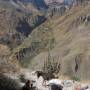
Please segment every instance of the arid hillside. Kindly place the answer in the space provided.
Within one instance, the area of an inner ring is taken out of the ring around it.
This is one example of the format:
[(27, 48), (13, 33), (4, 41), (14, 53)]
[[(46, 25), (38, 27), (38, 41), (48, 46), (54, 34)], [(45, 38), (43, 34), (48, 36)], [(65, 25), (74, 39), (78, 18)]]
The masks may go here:
[[(59, 75), (66, 75), (72, 78), (83, 80), (90, 79), (90, 74), (89, 69), (90, 71), (90, 65), (89, 61), (90, 57), (90, 4), (89, 0), (84, 0), (87, 2), (80, 2), (77, 4), (71, 7), (60, 5), (62, 6), (57, 6), (57, 4), (55, 4), (53, 9), (49, 12), (48, 10), (44, 12), (43, 12), (30, 4), (21, 3), (21, 2), (18, 3), (19, 7), (18, 8), (10, 3), (7, 4), (6, 2), (0, 2), (0, 59), (0, 64), (1, 72), (12, 71), (14, 72), (19, 71), (20, 68), (28, 68), (32, 70), (41, 70), (45, 63), (48, 59), (51, 61), (58, 61), (60, 64), (60, 70)], [(32, 6), (33, 10), (31, 8)]]
[[(11, 59), (12, 50), (21, 44), (24, 40), (24, 39), (28, 37), (28, 36), (33, 30), (35, 28), (41, 24), (46, 20), (46, 18), (42, 13), (37, 10), (35, 12), (35, 9), (31, 6), (33, 5), (24, 6), (26, 7), (24, 9), (23, 5), (24, 7), (23, 3), (21, 4), (22, 3), (17, 4), (13, 3), (15, 4), (13, 6), (12, 2), (6, 1), (0, 1), (0, 68), (3, 68), (0, 71), (4, 71), (3, 72), (10, 70), (8, 71), (16, 71), (20, 69), (17, 69), (17, 67), (20, 68), (18, 61), (17, 61), (13, 58)], [(31, 7), (34, 9), (30, 10), (29, 8), (30, 7)], [(17, 70), (14, 69), (16, 68)], [(18, 6), (20, 7), (17, 7)], [(33, 13), (32, 11), (33, 10)]]
[[(26, 38), (22, 44), (18, 47), (13, 50), (13, 52), (12, 56), (15, 56), (16, 54), (17, 59), (19, 59), (22, 64), (24, 61), (24, 65), (29, 67), (31, 69), (37, 70), (42, 68), (44, 64), (45, 60), (47, 60), (48, 54), (49, 53), (51, 57), (51, 60), (56, 58), (57, 61), (57, 59), (60, 61), (61, 65), (60, 75), (67, 75), (73, 78), (77, 78), (81, 80), (86, 79), (90, 79), (90, 71), (89, 73), (90, 67), (89, 59), (90, 55), (90, 35), (90, 5), (89, 3), (86, 5), (80, 5), (73, 7), (69, 10), (68, 10), (61, 16), (56, 17), (58, 16), (49, 17), (47, 21), (37, 28), (30, 34), (28, 38)], [(28, 65), (27, 63), (28, 61)]]

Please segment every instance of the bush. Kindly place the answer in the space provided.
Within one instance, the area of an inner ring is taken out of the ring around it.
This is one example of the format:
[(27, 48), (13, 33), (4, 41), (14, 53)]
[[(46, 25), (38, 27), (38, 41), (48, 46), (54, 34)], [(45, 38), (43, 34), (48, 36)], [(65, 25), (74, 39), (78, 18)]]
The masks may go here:
[(19, 85), (15, 80), (11, 79), (10, 78), (5, 76), (6, 75), (0, 74), (0, 90), (20, 90)]

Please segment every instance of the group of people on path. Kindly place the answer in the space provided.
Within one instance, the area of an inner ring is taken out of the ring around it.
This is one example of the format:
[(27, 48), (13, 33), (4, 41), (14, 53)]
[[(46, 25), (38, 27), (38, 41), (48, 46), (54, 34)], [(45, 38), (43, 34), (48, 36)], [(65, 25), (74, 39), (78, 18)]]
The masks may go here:
[[(22, 86), (22, 90), (36, 90), (33, 85), (31, 81), (29, 80), (27, 80), (27, 81), (23, 87)], [(59, 85), (52, 84), (51, 87), (51, 89), (49, 90), (62, 90), (63, 87)]]
[[(36, 77), (38, 78), (34, 81), (36, 82), (34, 84), (33, 81), (31, 81), (32, 79), (31, 77), (31, 80), (27, 80), (24, 86), (22, 86), (22, 90), (90, 90), (90, 89), (89, 85), (85, 84), (87, 85), (71, 80), (63, 80), (65, 81), (60, 80), (57, 78), (52, 77), (49, 75), (47, 75), (47, 74), (40, 71), (36, 71), (38, 72), (33, 72), (32, 75), (35, 75), (36, 74), (35, 78)], [(48, 89), (42, 89), (47, 87), (44, 86), (48, 86)], [(40, 78), (41, 76), (41, 80)], [(49, 82), (46, 82), (47, 81)]]
[[(34, 87), (32, 81), (29, 80), (28, 79), (24, 86), (22, 87), (22, 90), (39, 90)], [(62, 85), (56, 85), (56, 84), (52, 84), (50, 90), (69, 90), (69, 89), (64, 89)], [(81, 86), (79, 86), (75, 89), (74, 90), (90, 90), (90, 88), (88, 86), (86, 86), (82, 88)], [(70, 90), (71, 90), (71, 89)]]

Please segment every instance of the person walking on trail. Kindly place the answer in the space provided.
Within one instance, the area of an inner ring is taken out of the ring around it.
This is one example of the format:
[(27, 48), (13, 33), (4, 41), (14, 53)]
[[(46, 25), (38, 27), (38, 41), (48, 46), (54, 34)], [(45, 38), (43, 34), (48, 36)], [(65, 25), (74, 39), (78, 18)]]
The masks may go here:
[(22, 88), (22, 90), (32, 90), (32, 86), (33, 88), (31, 81), (29, 79)]

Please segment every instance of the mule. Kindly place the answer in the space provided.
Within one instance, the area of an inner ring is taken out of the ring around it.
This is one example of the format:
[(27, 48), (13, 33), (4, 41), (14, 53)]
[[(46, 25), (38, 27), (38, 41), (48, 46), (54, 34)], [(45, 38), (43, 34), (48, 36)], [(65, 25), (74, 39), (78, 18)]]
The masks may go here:
[(46, 85), (46, 81), (50, 80), (54, 78), (56, 78), (54, 74), (48, 73), (46, 73), (42, 71), (36, 71), (35, 74), (36, 72), (38, 79), (41, 75), (43, 77), (43, 81), (42, 85), (46, 86), (44, 85)]

